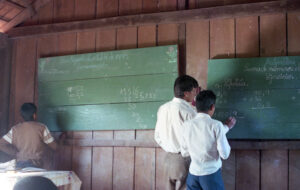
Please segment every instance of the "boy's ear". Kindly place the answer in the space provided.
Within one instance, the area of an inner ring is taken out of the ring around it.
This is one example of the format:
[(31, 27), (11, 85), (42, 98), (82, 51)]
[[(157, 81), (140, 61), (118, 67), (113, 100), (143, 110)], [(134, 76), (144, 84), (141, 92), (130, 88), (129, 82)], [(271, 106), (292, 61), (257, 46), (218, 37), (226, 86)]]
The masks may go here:
[(215, 110), (215, 104), (212, 104), (210, 107), (211, 112), (212, 111)]
[(186, 97), (188, 92), (186, 91), (184, 91), (184, 97)]

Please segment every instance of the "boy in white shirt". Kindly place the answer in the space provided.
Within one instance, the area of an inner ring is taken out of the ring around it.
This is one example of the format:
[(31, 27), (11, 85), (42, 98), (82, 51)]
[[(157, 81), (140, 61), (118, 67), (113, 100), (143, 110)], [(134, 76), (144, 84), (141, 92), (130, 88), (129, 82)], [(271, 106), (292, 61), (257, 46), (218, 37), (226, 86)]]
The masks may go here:
[(155, 140), (160, 146), (167, 154), (164, 160), (163, 165), (163, 175), (166, 180), (164, 190), (186, 190), (185, 186), (186, 178), (188, 174), (188, 170), (190, 161), (189, 157), (183, 158), (180, 153), (182, 137), (183, 125), (184, 121), (191, 119), (197, 114), (196, 111), (191, 104), (198, 92), (199, 88), (198, 83), (193, 77), (187, 75), (183, 75), (178, 77), (175, 81), (174, 86), (174, 98), (170, 101), (162, 105), (159, 109), (157, 115), (157, 121), (155, 129)]
[(182, 157), (190, 156), (192, 161), (191, 162), (187, 179), (187, 190), (224, 190), (224, 186), (221, 173), (221, 168), (222, 164), (221, 159), (228, 159), (230, 152), (230, 147), (225, 134), (235, 125), (236, 121), (233, 117), (228, 118), (224, 126), (221, 122), (211, 118), (214, 113), (215, 109), (216, 96), (211, 90), (206, 90), (199, 93), (196, 98), (196, 103), (197, 113), (196, 117), (184, 123), (183, 128), (184, 128), (182, 145), (181, 150)]

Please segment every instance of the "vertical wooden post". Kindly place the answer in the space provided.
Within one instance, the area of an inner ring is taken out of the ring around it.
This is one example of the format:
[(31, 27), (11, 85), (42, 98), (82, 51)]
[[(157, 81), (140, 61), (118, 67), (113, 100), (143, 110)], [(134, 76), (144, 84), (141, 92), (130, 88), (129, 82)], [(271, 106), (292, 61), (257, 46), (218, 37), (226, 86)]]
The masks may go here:
[(8, 128), (9, 109), (10, 81), (11, 63), (12, 47), (12, 43), (8, 38), (7, 36), (1, 33), (0, 34), (0, 58), (1, 56), (0, 63), (0, 91), (1, 89), (0, 98), (0, 133), (1, 137), (8, 131), (9, 127)]
[[(12, 41), (8, 39), (8, 37), (0, 32), (0, 58), (1, 56), (0, 63), (0, 92), (1, 90), (0, 97), (0, 133), (1, 137), (8, 132), (9, 128), (9, 113), (10, 91), (10, 83), (11, 69), (12, 47)], [(4, 162), (9, 160), (11, 156), (9, 156), (4, 153), (0, 152), (0, 162)]]

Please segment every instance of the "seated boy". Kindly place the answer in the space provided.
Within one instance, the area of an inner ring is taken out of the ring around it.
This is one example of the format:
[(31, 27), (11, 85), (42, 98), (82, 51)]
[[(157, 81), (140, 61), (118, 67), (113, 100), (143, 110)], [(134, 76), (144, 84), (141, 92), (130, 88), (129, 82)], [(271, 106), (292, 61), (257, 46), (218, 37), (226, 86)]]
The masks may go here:
[(17, 168), (32, 167), (42, 167), (42, 157), (46, 145), (55, 150), (57, 146), (47, 127), (43, 124), (35, 121), (36, 119), (36, 106), (31, 103), (24, 103), (21, 107), (20, 111), (22, 116), (25, 121), (16, 125), (12, 127), (10, 131), (0, 139), (0, 150), (12, 155), (16, 156), (17, 161), (16, 166)]
[(221, 169), (222, 163), (220, 157), (223, 159), (228, 159), (230, 152), (230, 147), (225, 134), (234, 126), (236, 122), (235, 118), (231, 117), (226, 121), (224, 126), (221, 122), (211, 118), (214, 113), (215, 109), (216, 96), (211, 90), (206, 90), (199, 93), (196, 98), (196, 103), (197, 113), (196, 117), (184, 123), (184, 127), (182, 149), (182, 155), (186, 157), (190, 154), (191, 162), (187, 179), (187, 190), (224, 190), (224, 186), (221, 174)]
[(13, 189), (14, 190), (51, 190), (58, 190), (58, 189), (54, 183), (49, 179), (45, 177), (39, 176), (29, 176), (24, 178), (23, 178), (18, 181), (15, 185)]

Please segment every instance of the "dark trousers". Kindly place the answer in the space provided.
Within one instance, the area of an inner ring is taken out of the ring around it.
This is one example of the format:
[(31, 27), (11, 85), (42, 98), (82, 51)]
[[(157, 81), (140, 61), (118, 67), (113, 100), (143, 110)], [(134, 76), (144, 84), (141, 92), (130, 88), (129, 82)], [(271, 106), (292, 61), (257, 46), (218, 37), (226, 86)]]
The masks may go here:
[(221, 169), (218, 170), (218, 171), (214, 173), (209, 175), (199, 176), (192, 175), (191, 173), (188, 174), (187, 181), (187, 190), (225, 190), (224, 185), (222, 178)]

